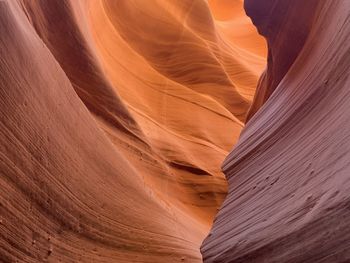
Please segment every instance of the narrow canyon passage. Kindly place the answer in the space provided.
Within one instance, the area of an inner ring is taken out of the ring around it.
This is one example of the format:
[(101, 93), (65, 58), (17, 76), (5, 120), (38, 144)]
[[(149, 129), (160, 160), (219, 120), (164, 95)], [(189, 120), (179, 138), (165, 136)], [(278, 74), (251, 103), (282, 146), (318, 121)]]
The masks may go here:
[(265, 0), (149, 0), (0, 0), (0, 262), (244, 262), (349, 262), (349, 214), (349, 120), (348, 99), (350, 63), (349, 30), (350, 2), (346, 0)]
[(240, 134), (260, 76), (265, 67), (266, 44), (244, 12), (242, 1), (165, 0), (49, 0), (8, 0), (0, 2), (1, 64), (0, 114), (1, 118), (1, 149), (0, 261), (9, 262), (146, 262), (203, 262), (199, 247), (211, 228), (213, 218), (227, 194), (227, 184), (221, 169), (222, 163)]

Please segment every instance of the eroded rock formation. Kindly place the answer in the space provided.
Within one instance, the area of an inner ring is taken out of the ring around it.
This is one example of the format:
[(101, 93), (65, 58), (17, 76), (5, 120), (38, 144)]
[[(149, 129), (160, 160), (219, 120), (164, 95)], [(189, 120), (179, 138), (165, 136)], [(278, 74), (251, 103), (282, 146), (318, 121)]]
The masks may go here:
[(350, 156), (349, 132), (350, 114), (348, 108), (350, 101), (350, 2), (346, 0), (302, 1), (268, 1), (246, 0), (245, 4), (246, 10), (261, 33), (267, 40), (269, 46), (268, 67), (260, 82), (250, 113), (250, 120), (245, 127), (234, 149), (222, 164), (229, 184), (228, 195), (216, 218), (212, 229), (201, 247), (204, 262), (294, 262), (348, 262), (350, 258), (349, 242), (350, 238), (350, 202), (349, 198), (350, 178), (349, 174)]
[(0, 248), (0, 261), (5, 262), (146, 262), (201, 262), (199, 246), (209, 229), (213, 217), (226, 194), (226, 183), (220, 169), (220, 165), (238, 136), (251, 103), (258, 78), (264, 66), (264, 42), (256, 33), (242, 9), (242, 1), (236, 0), (230, 16), (222, 17), (223, 7), (210, 0), (213, 16), (206, 1), (139, 0), (1, 0), (0, 5)]

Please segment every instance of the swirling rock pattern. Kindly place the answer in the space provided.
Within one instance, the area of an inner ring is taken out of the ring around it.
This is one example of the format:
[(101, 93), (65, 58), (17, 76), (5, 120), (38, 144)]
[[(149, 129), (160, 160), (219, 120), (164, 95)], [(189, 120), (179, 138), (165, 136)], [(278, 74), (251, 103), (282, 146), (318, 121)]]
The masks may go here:
[(258, 78), (264, 66), (264, 43), (243, 13), (242, 0), (233, 1), (232, 15), (222, 17), (223, 7), (214, 1), (129, 0), (0, 0), (0, 262), (201, 262), (199, 246), (208, 231), (213, 216), (226, 195), (226, 183), (220, 169), (220, 164), (239, 135), (252, 100)]
[(204, 262), (304, 262), (350, 262), (350, 227), (349, 192), (350, 184), (349, 169), (350, 161), (349, 126), (350, 116), (348, 108), (350, 95), (350, 2), (346, 0), (302, 1), (269, 1), (245, 0), (245, 9), (259, 30), (267, 39), (269, 52), (267, 69), (260, 82), (250, 113), (250, 120), (245, 127), (234, 149), (222, 164), (229, 184), (228, 195), (215, 220), (211, 231), (201, 246)]

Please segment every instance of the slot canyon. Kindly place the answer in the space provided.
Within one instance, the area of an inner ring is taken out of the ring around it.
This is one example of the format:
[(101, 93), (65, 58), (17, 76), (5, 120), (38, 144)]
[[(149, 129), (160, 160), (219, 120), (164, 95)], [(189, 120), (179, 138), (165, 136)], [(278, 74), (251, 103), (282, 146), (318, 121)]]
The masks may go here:
[(0, 262), (65, 262), (170, 263), (175, 262), (204, 263), (345, 263), (350, 261), (350, 0), (0, 0)]

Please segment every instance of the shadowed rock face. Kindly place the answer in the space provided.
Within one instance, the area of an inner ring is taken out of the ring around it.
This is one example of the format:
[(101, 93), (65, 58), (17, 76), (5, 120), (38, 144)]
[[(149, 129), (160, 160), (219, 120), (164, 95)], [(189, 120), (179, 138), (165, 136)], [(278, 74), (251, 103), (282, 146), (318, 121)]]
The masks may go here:
[[(257, 28), (260, 34), (266, 38), (268, 45), (268, 65), (265, 73), (261, 76), (254, 99), (253, 103), (247, 116), (247, 121), (258, 111), (271, 95), (291, 67), (298, 56), (306, 41), (312, 27), (320, 0), (311, 0), (306, 2), (301, 0), (294, 1), (290, 0), (283, 1), (275, 0), (261, 1), (249, 0), (245, 2), (245, 10), (250, 17)], [(299, 6), (303, 8), (294, 8)]]
[(210, 233), (204, 241), (201, 248), (204, 262), (335, 262), (348, 262), (350, 258), (349, 246), (350, 232), (349, 224), (350, 156), (349, 132), (350, 114), (348, 107), (350, 100), (350, 2), (346, 0), (332, 1), (251, 1), (244, 2), (246, 10), (261, 33), (267, 38), (269, 53), (268, 66), (260, 81), (256, 95), (249, 116), (250, 120), (244, 129), (234, 149), (225, 160), (222, 167), (229, 184), (228, 195), (215, 219)]

